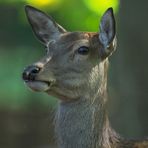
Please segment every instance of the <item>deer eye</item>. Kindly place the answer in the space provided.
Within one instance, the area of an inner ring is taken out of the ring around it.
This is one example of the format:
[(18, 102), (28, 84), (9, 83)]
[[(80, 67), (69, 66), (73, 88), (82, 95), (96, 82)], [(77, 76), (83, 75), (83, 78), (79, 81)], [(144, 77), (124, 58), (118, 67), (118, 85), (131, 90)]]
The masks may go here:
[(80, 46), (82, 47), (78, 48), (77, 52), (79, 53), (77, 54), (86, 55), (89, 53), (89, 48), (85, 46)]

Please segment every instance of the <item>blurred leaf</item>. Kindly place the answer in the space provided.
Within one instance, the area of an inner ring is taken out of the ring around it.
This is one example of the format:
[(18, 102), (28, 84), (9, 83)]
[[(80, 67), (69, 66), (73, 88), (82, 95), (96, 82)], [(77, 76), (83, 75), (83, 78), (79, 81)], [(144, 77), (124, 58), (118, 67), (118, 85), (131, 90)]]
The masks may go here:
[(88, 8), (98, 14), (99, 14), (99, 16), (103, 14), (109, 7), (113, 7), (114, 11), (117, 11), (118, 9), (119, 4), (119, 0), (84, 0), (84, 1)]
[(35, 7), (39, 7), (42, 8), (40, 7), (49, 8), (47, 9), (52, 8), (52, 10), (54, 6), (55, 8), (63, 1), (61, 0), (24, 0), (27, 4), (32, 5)]

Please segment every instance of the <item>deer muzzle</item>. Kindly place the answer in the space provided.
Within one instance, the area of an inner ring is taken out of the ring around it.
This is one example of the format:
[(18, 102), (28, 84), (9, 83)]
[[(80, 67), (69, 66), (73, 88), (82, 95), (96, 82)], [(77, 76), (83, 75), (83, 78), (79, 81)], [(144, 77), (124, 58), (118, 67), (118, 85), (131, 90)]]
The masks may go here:
[(49, 81), (43, 80), (38, 79), (37, 77), (41, 70), (41, 68), (33, 65), (32, 66), (28, 66), (27, 69), (26, 67), (22, 75), (22, 77), (26, 85), (30, 88), (35, 91), (41, 91), (39, 92), (43, 91), (46, 91), (50, 89), (53, 83), (53, 80)]

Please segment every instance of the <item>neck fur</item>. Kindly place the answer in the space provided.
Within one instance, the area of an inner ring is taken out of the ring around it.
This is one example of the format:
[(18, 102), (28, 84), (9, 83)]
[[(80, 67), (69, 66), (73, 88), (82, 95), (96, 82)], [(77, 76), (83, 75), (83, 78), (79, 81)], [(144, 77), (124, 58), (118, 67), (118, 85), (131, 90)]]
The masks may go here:
[(107, 79), (104, 73), (101, 81), (104, 82), (100, 84), (95, 91), (94, 95), (90, 98), (82, 98), (74, 102), (60, 102), (56, 118), (56, 133), (58, 141), (59, 147), (60, 148), (107, 148), (111, 148), (110, 143), (110, 133), (111, 129), (109, 125), (108, 118), (106, 114), (106, 83)]

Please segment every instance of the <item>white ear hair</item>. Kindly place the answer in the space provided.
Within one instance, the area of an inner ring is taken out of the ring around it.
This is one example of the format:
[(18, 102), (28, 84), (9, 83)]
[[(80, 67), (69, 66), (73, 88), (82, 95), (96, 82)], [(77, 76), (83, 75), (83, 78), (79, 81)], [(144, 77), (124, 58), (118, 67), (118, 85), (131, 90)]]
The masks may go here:
[(49, 43), (48, 41), (46, 46), (47, 46), (48, 48), (51, 43), (55, 43), (56, 40), (50, 40)]

